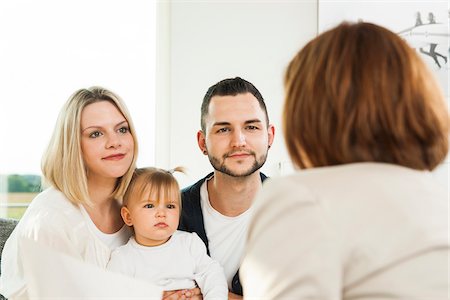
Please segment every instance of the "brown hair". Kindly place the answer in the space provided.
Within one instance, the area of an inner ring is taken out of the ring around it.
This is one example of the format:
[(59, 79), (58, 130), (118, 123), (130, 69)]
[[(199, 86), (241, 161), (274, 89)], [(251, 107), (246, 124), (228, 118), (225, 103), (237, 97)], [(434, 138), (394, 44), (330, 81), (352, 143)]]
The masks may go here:
[(391, 163), (421, 170), (435, 168), (445, 157), (448, 150), (449, 116), (445, 102), (436, 81), (416, 53), (398, 36), (389, 30), (373, 24), (360, 22), (355, 24), (344, 23), (320, 35), (306, 45), (291, 61), (285, 75), (285, 84), (286, 96), (283, 115), (283, 129), (288, 151), (293, 161), (297, 166), (304, 167), (311, 165), (315, 167), (369, 161)]
[(220, 81), (215, 84), (208, 89), (203, 99), (201, 107), (201, 127), (202, 131), (206, 133), (206, 127), (205, 120), (209, 113), (209, 106), (211, 101), (214, 96), (235, 96), (241, 94), (251, 93), (257, 100), (266, 117), (267, 126), (269, 126), (269, 118), (266, 105), (263, 97), (257, 88), (250, 82), (246, 80), (239, 77), (229, 78)]
[[(140, 200), (145, 195), (157, 195), (158, 197), (157, 201), (162, 200), (175, 200), (181, 207), (181, 198), (180, 189), (177, 181), (173, 174), (175, 172), (184, 172), (183, 167), (177, 167), (172, 170), (168, 170), (152, 167), (146, 168), (139, 168), (135, 170), (130, 184), (123, 198), (123, 205), (126, 206), (133, 200)], [(176, 199), (172, 198), (176, 195)]]

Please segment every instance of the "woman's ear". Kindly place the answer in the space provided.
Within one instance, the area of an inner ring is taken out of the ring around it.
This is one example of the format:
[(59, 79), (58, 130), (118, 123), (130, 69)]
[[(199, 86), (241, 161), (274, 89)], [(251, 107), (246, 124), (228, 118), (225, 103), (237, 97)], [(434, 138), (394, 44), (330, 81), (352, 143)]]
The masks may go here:
[(123, 206), (121, 209), (121, 215), (124, 222), (127, 226), (131, 226), (133, 225), (130, 212), (129, 211), (127, 207)]

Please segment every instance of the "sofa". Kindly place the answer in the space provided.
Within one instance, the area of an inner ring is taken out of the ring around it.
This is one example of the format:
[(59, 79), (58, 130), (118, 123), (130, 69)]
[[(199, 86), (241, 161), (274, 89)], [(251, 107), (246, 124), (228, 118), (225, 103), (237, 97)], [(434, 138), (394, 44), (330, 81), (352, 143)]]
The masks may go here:
[[(7, 239), (17, 224), (19, 220), (12, 219), (0, 218), (0, 265), (1, 263), (1, 255), (3, 251), (4, 245)], [(5, 300), (5, 299), (0, 293), (0, 300)], [(0, 275), (1, 273), (1, 267), (0, 269)]]

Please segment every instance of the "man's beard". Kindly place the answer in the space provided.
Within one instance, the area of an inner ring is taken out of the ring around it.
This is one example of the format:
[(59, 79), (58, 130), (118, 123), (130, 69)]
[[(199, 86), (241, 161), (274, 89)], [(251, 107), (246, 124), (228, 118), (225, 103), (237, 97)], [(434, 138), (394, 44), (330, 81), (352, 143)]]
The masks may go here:
[(252, 174), (258, 170), (263, 166), (266, 161), (268, 152), (266, 151), (263, 155), (258, 158), (256, 157), (256, 153), (252, 151), (247, 151), (247, 153), (253, 156), (255, 160), (252, 166), (246, 171), (242, 173), (238, 173), (234, 172), (225, 166), (225, 160), (233, 153), (228, 153), (223, 156), (222, 161), (215, 157), (208, 154), (209, 161), (215, 170), (230, 176), (235, 177), (246, 177)]

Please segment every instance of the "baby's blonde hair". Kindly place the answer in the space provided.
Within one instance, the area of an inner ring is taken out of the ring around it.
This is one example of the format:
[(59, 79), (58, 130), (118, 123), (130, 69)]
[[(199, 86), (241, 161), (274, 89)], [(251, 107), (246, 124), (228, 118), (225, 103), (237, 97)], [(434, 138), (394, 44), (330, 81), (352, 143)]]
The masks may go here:
[[(145, 168), (137, 168), (134, 172), (131, 182), (123, 198), (123, 205), (127, 206), (133, 201), (141, 199), (145, 195), (157, 195), (158, 197), (157, 201), (170, 199), (175, 200), (181, 206), (181, 195), (178, 183), (176, 179), (173, 175), (174, 172), (180, 172), (185, 173), (185, 169), (182, 167), (178, 167), (168, 170), (152, 167)], [(175, 196), (176, 199), (171, 199)]]

